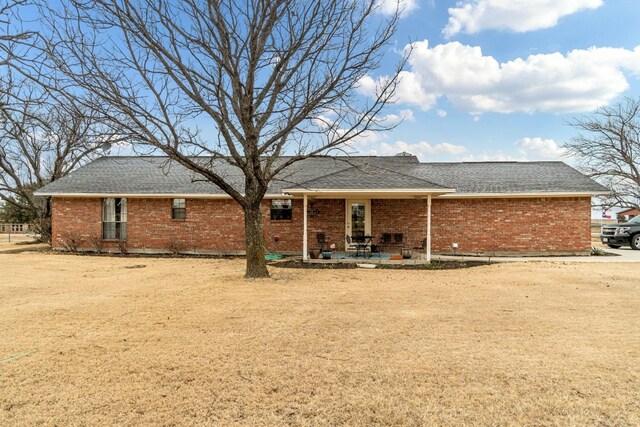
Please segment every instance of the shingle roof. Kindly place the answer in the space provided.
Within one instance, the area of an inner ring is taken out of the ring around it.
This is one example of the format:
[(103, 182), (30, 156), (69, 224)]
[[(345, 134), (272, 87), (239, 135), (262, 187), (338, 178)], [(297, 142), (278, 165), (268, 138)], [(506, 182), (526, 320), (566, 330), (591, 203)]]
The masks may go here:
[(358, 190), (409, 189), (447, 189), (443, 185), (437, 184), (424, 179), (381, 167), (379, 168), (370, 168), (362, 169), (355, 166), (339, 171), (298, 184), (295, 188), (302, 189), (321, 189), (325, 190), (348, 189)]
[(407, 173), (418, 177), (427, 178), (440, 183), (444, 182), (448, 185), (456, 189), (456, 194), (470, 193), (474, 194), (483, 193), (591, 193), (608, 192), (606, 188), (563, 162), (555, 161), (544, 161), (542, 162), (475, 162), (453, 163), (422, 163), (411, 168)]
[[(480, 193), (595, 193), (607, 191), (604, 187), (562, 162), (492, 162), (470, 163), (420, 163), (415, 156), (321, 157), (308, 159), (295, 163), (270, 184), (268, 194), (281, 194), (284, 189), (296, 188), (373, 190), (414, 189), (418, 190), (454, 188), (457, 194)], [(42, 195), (71, 194), (139, 194), (224, 195), (223, 191), (213, 184), (204, 180), (193, 172), (165, 157), (102, 157), (73, 172), (67, 176), (44, 187), (35, 194)], [(214, 161), (203, 157), (197, 161), (210, 162), (213, 169), (227, 178), (242, 193), (244, 182), (242, 171), (220, 160)]]

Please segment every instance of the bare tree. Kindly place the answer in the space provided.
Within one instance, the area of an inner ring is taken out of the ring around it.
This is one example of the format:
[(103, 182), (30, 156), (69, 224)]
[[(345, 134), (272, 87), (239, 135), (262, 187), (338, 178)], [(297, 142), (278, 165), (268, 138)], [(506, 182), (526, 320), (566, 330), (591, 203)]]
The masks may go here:
[[(284, 174), (287, 167), (307, 157), (326, 154), (364, 133), (388, 129), (388, 125), (376, 118), (392, 98), (403, 61), (379, 85), (377, 96), (365, 100), (356, 96), (356, 90), (362, 78), (376, 68), (396, 28), (398, 14), (386, 18), (378, 12), (378, 0), (184, 0), (179, 2), (150, 0), (72, 0), (69, 7), (53, 12), (52, 29), (58, 37), (50, 45), (52, 57), (78, 87), (91, 91), (100, 99), (100, 113), (122, 128), (134, 144), (153, 147), (218, 186), (240, 204), (244, 212), (247, 261), (246, 277), (268, 277), (265, 259), (261, 203), (271, 180)], [(216, 166), (222, 161), (232, 165), (245, 180), (241, 189)]]
[(109, 133), (104, 131), (104, 127), (98, 128), (95, 112), (81, 105), (89, 103), (82, 100), (75, 94), (61, 90), (58, 86), (55, 72), (41, 48), (41, 40), (36, 32), (23, 29), (17, 8), (27, 5), (26, 1), (8, 1), (0, 5), (0, 24), (5, 30), (0, 37), (0, 136), (0, 200), (13, 208), (23, 211), (23, 217), (35, 219), (35, 226), (43, 241), (49, 241), (51, 233), (50, 211), (50, 199), (34, 199), (33, 192), (44, 185), (62, 177), (94, 155)]
[(18, 13), (20, 8), (29, 3), (25, 0), (0, 0), (0, 27), (3, 29), (0, 33), (0, 66), (5, 66), (10, 65), (15, 58), (18, 51), (23, 47), (29, 47), (32, 45), (35, 35), (34, 31), (25, 30), (14, 23), (20, 20)]
[(586, 132), (580, 134), (565, 145), (569, 154), (578, 158), (582, 167), (588, 174), (601, 182), (611, 190), (611, 195), (602, 201), (605, 206), (640, 207), (640, 99), (627, 98), (624, 102), (611, 106), (602, 107), (593, 113), (574, 120), (570, 124), (581, 131)]
[(17, 93), (11, 91), (0, 94), (0, 200), (26, 212), (32, 218), (36, 219), (36, 230), (43, 241), (49, 241), (51, 236), (51, 210), (49, 198), (35, 198), (32, 193), (46, 184), (61, 178), (99, 153), (100, 147), (108, 138), (104, 128), (99, 126), (92, 112), (69, 103), (65, 98), (56, 99), (43, 94), (37, 84), (22, 81)]

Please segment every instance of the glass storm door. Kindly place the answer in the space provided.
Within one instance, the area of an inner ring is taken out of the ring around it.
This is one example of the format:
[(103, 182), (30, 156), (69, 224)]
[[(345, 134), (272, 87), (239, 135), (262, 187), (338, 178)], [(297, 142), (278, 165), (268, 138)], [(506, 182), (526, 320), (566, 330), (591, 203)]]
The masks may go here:
[(370, 200), (347, 200), (346, 207), (346, 234), (356, 239), (371, 235), (370, 221), (371, 215), (371, 207)]

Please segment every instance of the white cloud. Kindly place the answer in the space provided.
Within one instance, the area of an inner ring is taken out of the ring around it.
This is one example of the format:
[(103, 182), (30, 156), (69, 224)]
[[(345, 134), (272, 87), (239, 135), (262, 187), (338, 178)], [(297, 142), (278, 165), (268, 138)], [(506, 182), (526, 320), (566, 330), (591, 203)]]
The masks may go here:
[(523, 157), (529, 160), (558, 160), (566, 155), (566, 150), (558, 145), (553, 139), (545, 139), (538, 137), (531, 138), (525, 137), (515, 142), (515, 145)]
[(420, 158), (426, 160), (434, 156), (451, 155), (458, 155), (467, 151), (466, 147), (449, 143), (430, 144), (428, 141), (420, 141), (416, 143), (409, 143), (402, 141), (397, 141), (393, 143), (388, 143), (384, 142), (377, 145), (372, 151), (379, 155), (394, 155), (401, 152), (408, 152), (419, 157)]
[(415, 122), (415, 117), (413, 111), (409, 109), (402, 109), (397, 114), (391, 113), (376, 119), (376, 121), (383, 125), (388, 126), (394, 126), (399, 124), (402, 122)]
[[(399, 75), (394, 97), (395, 102), (419, 105), (423, 110), (427, 110), (435, 106), (437, 102), (437, 95), (428, 93), (424, 90), (417, 74), (412, 72), (405, 71), (401, 71)], [(385, 76), (375, 79), (368, 75), (366, 75), (359, 80), (355, 89), (360, 94), (371, 97), (376, 97), (388, 83), (388, 77)]]
[(483, 152), (479, 154), (470, 154), (461, 158), (462, 161), (523, 161), (556, 160), (567, 161), (566, 155), (566, 151), (561, 147), (552, 139), (545, 139), (538, 137), (531, 138), (525, 137), (515, 142), (514, 145), (517, 149), (518, 155), (513, 155), (500, 150), (492, 153)]
[(410, 13), (418, 8), (417, 0), (380, 0), (378, 4), (381, 13), (387, 15), (391, 15), (395, 14), (398, 9), (400, 10), (400, 16), (403, 17), (407, 16)]
[(505, 153), (501, 151), (497, 151), (499, 152), (492, 153), (472, 154), (462, 157), (461, 161), (470, 162), (474, 162), (497, 161), (523, 161), (527, 159), (521, 158), (517, 158)]
[[(453, 42), (430, 47), (428, 41), (423, 40), (405, 48), (413, 48), (409, 61), (410, 70), (402, 72), (397, 93), (397, 102), (417, 105), (425, 111), (434, 107), (439, 97), (445, 96), (457, 107), (470, 113), (497, 112), (505, 113), (538, 111), (560, 113), (591, 111), (608, 103), (627, 89), (629, 85), (624, 72), (630, 72), (640, 76), (640, 45), (633, 50), (609, 47), (572, 50), (565, 55), (558, 53), (532, 55), (525, 58), (518, 58), (502, 63), (498, 62), (494, 57), (484, 55), (480, 47)], [(375, 94), (375, 87), (387, 77), (381, 77), (377, 81), (368, 76), (362, 81), (360, 93)]]
[(356, 91), (364, 95), (373, 96), (376, 92), (378, 88), (378, 84), (370, 75), (365, 75), (360, 79), (355, 87)]
[(436, 105), (438, 96), (427, 91), (420, 81), (420, 77), (418, 74), (406, 71), (402, 71), (400, 74), (395, 95), (397, 102), (414, 104), (419, 106), (424, 110), (430, 109)]
[(322, 129), (326, 129), (330, 128), (333, 124), (334, 123), (334, 119), (327, 114), (318, 114), (317, 116), (311, 119), (312, 124)]
[(461, 32), (472, 34), (488, 29), (501, 30), (509, 30), (517, 32), (526, 32), (555, 26), (560, 18), (587, 9), (595, 9), (603, 5), (603, 0), (465, 0), (457, 3), (456, 7), (449, 8), (449, 22), (442, 32), (447, 38)]
[(443, 118), (447, 116), (447, 111), (440, 109), (439, 108), (436, 112), (439, 117)]

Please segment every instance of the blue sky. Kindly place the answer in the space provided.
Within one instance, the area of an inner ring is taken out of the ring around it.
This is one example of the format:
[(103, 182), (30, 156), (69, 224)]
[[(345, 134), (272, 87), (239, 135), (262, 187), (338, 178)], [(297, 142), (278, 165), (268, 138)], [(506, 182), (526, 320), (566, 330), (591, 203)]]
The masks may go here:
[[(613, 104), (628, 96), (640, 96), (640, 3), (636, 0), (468, 0), (458, 1), (428, 0), (403, 0), (404, 12), (395, 41), (379, 74), (370, 76), (359, 89), (365, 94), (374, 90), (376, 81), (390, 71), (407, 45), (413, 43), (414, 48), (401, 83), (397, 103), (386, 112), (393, 118), (404, 117), (404, 121), (393, 131), (364, 138), (353, 147), (361, 154), (391, 154), (404, 150), (417, 155), (424, 161), (545, 160), (572, 160), (563, 157), (562, 144), (578, 132), (566, 122), (598, 107)], [(385, 4), (393, 4), (395, 0), (381, 0)]]

